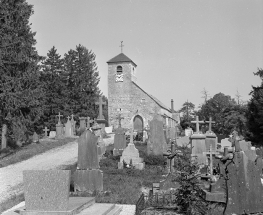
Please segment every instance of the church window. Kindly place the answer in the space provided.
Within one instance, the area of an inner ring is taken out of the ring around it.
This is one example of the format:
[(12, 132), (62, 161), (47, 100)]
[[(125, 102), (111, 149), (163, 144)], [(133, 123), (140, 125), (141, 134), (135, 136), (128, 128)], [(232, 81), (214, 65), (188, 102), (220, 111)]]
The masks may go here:
[(123, 71), (121, 66), (117, 66), (116, 78), (116, 82), (123, 82)]

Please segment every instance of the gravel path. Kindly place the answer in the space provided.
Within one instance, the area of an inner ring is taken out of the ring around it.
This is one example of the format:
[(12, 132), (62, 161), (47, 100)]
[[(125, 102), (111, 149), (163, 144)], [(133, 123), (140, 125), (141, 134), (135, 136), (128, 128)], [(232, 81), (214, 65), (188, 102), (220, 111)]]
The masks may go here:
[[(48, 151), (42, 154), (33, 157), (29, 159), (6, 167), (0, 168), (0, 203), (4, 202), (9, 199), (13, 196), (23, 193), (23, 178), (22, 174), (23, 170), (44, 170), (55, 169), (62, 165), (67, 165), (75, 163), (77, 160), (77, 155), (78, 145), (76, 141), (74, 141), (65, 145)], [(111, 138), (104, 139), (105, 144), (108, 145), (113, 142), (113, 135), (111, 135)]]

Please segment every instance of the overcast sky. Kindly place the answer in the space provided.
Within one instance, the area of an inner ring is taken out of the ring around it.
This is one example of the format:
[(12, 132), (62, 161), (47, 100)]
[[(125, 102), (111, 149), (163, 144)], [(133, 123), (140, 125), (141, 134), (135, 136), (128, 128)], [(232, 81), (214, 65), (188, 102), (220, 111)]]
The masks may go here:
[(62, 56), (71, 49), (75, 49), (76, 45), (81, 44), (96, 54), (96, 60), (101, 80), (99, 86), (104, 95), (108, 96), (107, 71), (107, 61), (120, 53), (120, 40), (124, 45), (124, 53), (137, 64), (137, 83), (147, 92), (153, 95), (170, 107), (170, 100), (174, 99), (175, 109), (179, 109), (187, 99), (198, 107), (203, 101), (201, 92), (205, 88), (211, 96), (221, 92), (234, 98), (238, 90), (243, 100), (249, 100), (249, 93), (253, 86), (259, 85), (261, 80), (252, 73), (263, 67), (263, 1), (259, 0), (201, 0), (84, 0), (27, 0), (28, 3), (34, 5), (34, 14), (30, 20), (32, 24), (32, 31), (36, 32), (37, 48), (40, 55), (46, 56), (48, 52), (54, 45)]

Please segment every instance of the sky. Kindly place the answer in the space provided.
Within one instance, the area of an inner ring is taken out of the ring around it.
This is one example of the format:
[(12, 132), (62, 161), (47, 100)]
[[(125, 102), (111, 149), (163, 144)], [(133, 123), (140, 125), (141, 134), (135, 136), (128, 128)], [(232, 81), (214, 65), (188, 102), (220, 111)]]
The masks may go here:
[(183, 103), (187, 101), (194, 103), (197, 107), (204, 102), (202, 91), (206, 90), (211, 97), (220, 92), (235, 98), (238, 90), (242, 100), (247, 101), (251, 98), (249, 94), (253, 86), (258, 86), (261, 82), (260, 78), (252, 74), (263, 67), (263, 1), (257, 0), (130, 0), (27, 0), (28, 3), (34, 6), (34, 14), (30, 17), (31, 28), (36, 34), (35, 38), (37, 42), (36, 47), (40, 55), (47, 56), (48, 51), (54, 46), (61, 56), (80, 44), (93, 51), (96, 56), (96, 61), (100, 77), (99, 87), (104, 95), (108, 97), (108, 85), (107, 80), (108, 66), (106, 62), (121, 53), (120, 44), (123, 40), (123, 53), (137, 64), (137, 84), (148, 93), (153, 95), (169, 107), (173, 98), (175, 110), (181, 109)]

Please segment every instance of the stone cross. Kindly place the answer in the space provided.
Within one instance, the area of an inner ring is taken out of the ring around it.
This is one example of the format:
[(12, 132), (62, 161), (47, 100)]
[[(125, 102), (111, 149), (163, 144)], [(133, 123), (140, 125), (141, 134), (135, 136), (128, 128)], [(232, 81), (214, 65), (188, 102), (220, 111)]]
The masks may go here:
[(45, 132), (45, 137), (49, 136), (47, 134), (47, 133), (49, 130), (49, 128), (48, 130), (46, 126), (45, 129), (42, 130)]
[(73, 119), (74, 115), (72, 113), (71, 117), (71, 121), (72, 119), (74, 122), (74, 117)]
[(94, 103), (97, 105), (99, 105), (99, 114), (98, 119), (104, 119), (104, 117), (102, 113), (102, 106), (105, 105), (107, 105), (105, 104), (107, 103), (102, 101), (102, 97), (100, 95), (99, 100), (99, 101)]
[(55, 115), (58, 116), (59, 120), (58, 119), (58, 124), (61, 124), (60, 117), (64, 116), (60, 114), (60, 113), (59, 111), (59, 115)]
[(121, 127), (121, 119), (124, 119), (124, 117), (121, 117), (121, 114), (118, 114), (118, 117), (115, 119), (118, 119), (119, 123), (119, 127)]
[(207, 121), (209, 124), (209, 128), (208, 132), (211, 133), (212, 131), (212, 123), (215, 123), (215, 121), (212, 121), (212, 117), (209, 117), (209, 121)]
[(90, 117), (87, 117), (87, 128), (89, 129), (90, 128), (90, 124), (94, 122), (94, 120), (91, 120)]
[(70, 120), (70, 116), (67, 117), (68, 121)]
[(195, 123), (196, 125), (196, 132), (198, 135), (199, 131), (199, 123), (204, 123), (204, 121), (199, 121), (199, 117), (197, 115), (196, 117), (196, 121), (191, 121), (191, 123)]
[(131, 128), (130, 131), (130, 143), (128, 144), (134, 144), (133, 141), (133, 128)]
[(123, 46), (123, 41), (121, 41), (121, 46), (120, 44), (121, 49), (121, 53), (123, 53), (123, 49), (124, 45)]

